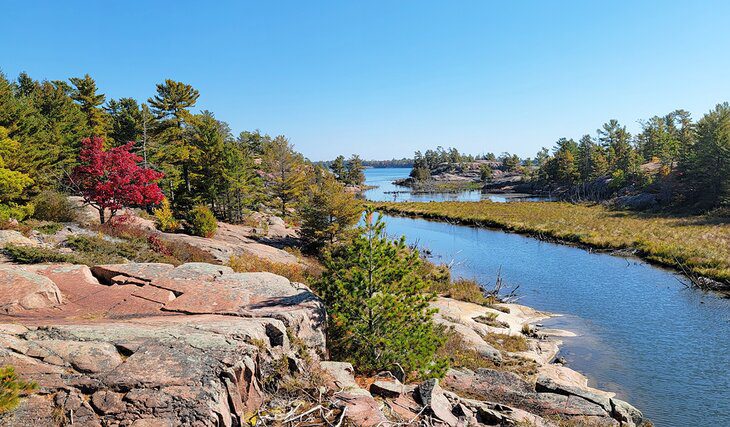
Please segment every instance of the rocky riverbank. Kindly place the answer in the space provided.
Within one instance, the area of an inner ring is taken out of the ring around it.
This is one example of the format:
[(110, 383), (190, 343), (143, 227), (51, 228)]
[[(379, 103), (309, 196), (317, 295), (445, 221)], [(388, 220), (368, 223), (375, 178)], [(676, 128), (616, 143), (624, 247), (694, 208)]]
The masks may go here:
[[(23, 398), (17, 410), (0, 416), (0, 425), (158, 426), (377, 425), (556, 425), (641, 425), (642, 413), (611, 394), (590, 388), (585, 377), (555, 362), (562, 331), (541, 330), (534, 325), (548, 315), (517, 304), (498, 304), (487, 307), (442, 297), (433, 302), (435, 318), (449, 337), (446, 353), (452, 353), (452, 368), (443, 379), (405, 384), (386, 372), (371, 378), (356, 377), (350, 364), (327, 360), (325, 306), (307, 286), (270, 273), (237, 273), (223, 264), (233, 257), (254, 257), (281, 264), (299, 265), (302, 260), (275, 246), (297, 234), (275, 218), (261, 218), (262, 228), (221, 224), (214, 239), (157, 232), (145, 218), (132, 215), (126, 224), (146, 231), (144, 236), (183, 244), (205, 253), (212, 262), (163, 263), (135, 262), (93, 265), (54, 263), (20, 265), (0, 259), (0, 366), (12, 365), (21, 378), (37, 382), (39, 389)], [(120, 239), (92, 230), (83, 224), (67, 224), (51, 233), (4, 231), (0, 236), (0, 247), (11, 244), (75, 255), (67, 243), (75, 236), (96, 236), (100, 242), (122, 243)]]
[[(548, 337), (556, 332), (533, 330), (525, 326), (543, 319), (546, 315), (516, 304), (499, 305), (499, 310), (440, 297), (433, 305), (438, 308), (437, 321), (460, 336), (462, 341), (495, 365), (490, 369), (452, 368), (443, 380), (404, 385), (390, 376), (355, 380), (350, 364), (326, 361), (324, 305), (307, 287), (269, 273), (235, 273), (225, 266), (197, 263), (178, 265), (130, 263), (89, 267), (77, 265), (0, 266), (0, 309), (0, 365), (13, 365), (21, 376), (40, 384), (38, 392), (24, 399), (17, 410), (1, 419), (3, 425), (66, 425), (94, 426), (205, 425), (232, 426), (260, 423), (280, 405), (283, 413), (299, 414), (318, 405), (330, 412), (332, 420), (343, 419), (354, 425), (391, 425), (423, 422), (429, 425), (560, 425), (560, 419), (595, 425), (639, 425), (642, 413), (608, 393), (590, 388), (582, 375), (553, 362), (560, 342)], [(271, 381), (282, 383), (286, 375), (312, 370), (321, 372), (320, 402), (298, 403), (281, 399)], [(516, 353), (506, 351), (483, 339), (489, 334), (521, 336), (529, 329), (528, 347)], [(534, 362), (535, 373), (520, 376), (506, 368), (515, 357)], [(490, 318), (494, 327), (482, 322)]]

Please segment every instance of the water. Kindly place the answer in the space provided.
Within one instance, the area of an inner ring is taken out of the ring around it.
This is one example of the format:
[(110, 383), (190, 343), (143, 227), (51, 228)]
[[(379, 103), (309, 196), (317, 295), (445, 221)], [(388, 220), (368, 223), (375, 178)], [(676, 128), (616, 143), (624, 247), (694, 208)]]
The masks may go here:
[(545, 322), (545, 326), (569, 329), (579, 334), (574, 338), (566, 338), (561, 352), (570, 367), (587, 375), (594, 386), (614, 392), (640, 409), (658, 426), (730, 426), (730, 300), (685, 288), (671, 272), (644, 264), (636, 259), (597, 254), (573, 247), (543, 242), (515, 234), (416, 219), (386, 217), (388, 233), (396, 236), (405, 235), (408, 240), (430, 250), (437, 262), (453, 262), (454, 275), (476, 279), (492, 285), (499, 268), (507, 285), (519, 287), (520, 303), (539, 309), (565, 315)]
[(371, 168), (365, 170), (366, 184), (378, 187), (365, 192), (365, 196), (368, 200), (377, 201), (411, 201), (416, 202), (439, 201), (469, 201), (490, 200), (494, 202), (529, 201), (541, 201), (548, 198), (523, 194), (501, 194), (483, 193), (477, 190), (452, 193), (412, 193), (408, 187), (397, 186), (392, 183), (395, 179), (408, 178), (411, 168)]

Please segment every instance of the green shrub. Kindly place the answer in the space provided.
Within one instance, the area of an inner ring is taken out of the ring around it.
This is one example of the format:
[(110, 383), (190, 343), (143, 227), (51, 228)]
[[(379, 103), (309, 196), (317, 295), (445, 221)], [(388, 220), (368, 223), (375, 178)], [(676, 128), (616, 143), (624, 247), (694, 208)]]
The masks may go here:
[(37, 195), (33, 200), (35, 210), (33, 217), (40, 220), (59, 222), (73, 222), (76, 218), (76, 211), (73, 205), (65, 194), (50, 190), (46, 190)]
[[(34, 229), (43, 234), (50, 235), (54, 235), (64, 227), (61, 223), (54, 222), (37, 223), (33, 227)], [(36, 222), (31, 220), (27, 222)]]
[(324, 258), (325, 272), (316, 287), (324, 299), (330, 319), (328, 342), (333, 359), (348, 361), (362, 374), (371, 374), (386, 370), (404, 376), (441, 377), (449, 366), (445, 359), (437, 357), (436, 353), (444, 341), (443, 335), (432, 319), (434, 311), (428, 306), (435, 296), (426, 292), (426, 283), (419, 273), (422, 263), (418, 251), (407, 248), (404, 238), (390, 241), (385, 234), (385, 225), (380, 218), (372, 224), (372, 211), (368, 211), (366, 226), (360, 229), (360, 234), (350, 243), (337, 248)]
[(42, 247), (9, 244), (1, 251), (13, 261), (20, 264), (53, 263), (77, 263), (80, 261), (72, 254), (62, 253), (56, 250)]
[(181, 224), (175, 218), (168, 199), (164, 198), (159, 207), (153, 210), (156, 222), (157, 228), (162, 231), (167, 232), (174, 232), (178, 230)]
[(129, 261), (138, 262), (159, 262), (175, 264), (179, 264), (176, 259), (162, 251), (153, 249), (143, 240), (133, 240), (111, 241), (95, 236), (80, 236), (71, 236), (66, 242), (68, 246), (78, 253), (80, 259), (85, 263), (91, 265), (99, 264), (122, 263)]
[(12, 411), (17, 407), (20, 402), (20, 397), (24, 394), (32, 392), (37, 388), (37, 384), (19, 379), (12, 366), (6, 366), (4, 367), (0, 367), (0, 414)]
[(187, 220), (187, 228), (190, 234), (202, 237), (212, 237), (217, 230), (217, 221), (214, 215), (210, 209), (203, 205), (198, 205), (189, 212)]
[(12, 219), (19, 221), (21, 221), (29, 217), (33, 214), (34, 210), (33, 204), (29, 204), (21, 205), (13, 203), (4, 204), (0, 202), (0, 222), (6, 222)]

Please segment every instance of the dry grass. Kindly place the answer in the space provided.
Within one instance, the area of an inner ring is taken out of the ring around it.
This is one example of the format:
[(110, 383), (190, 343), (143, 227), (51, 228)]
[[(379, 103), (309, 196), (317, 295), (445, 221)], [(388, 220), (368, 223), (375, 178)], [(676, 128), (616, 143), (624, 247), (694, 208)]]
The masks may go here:
[(527, 380), (531, 381), (537, 373), (537, 365), (534, 361), (518, 357), (514, 357), (503, 353), (502, 356), (503, 361), (499, 364), (495, 364), (492, 360), (481, 355), (457, 333), (452, 330), (446, 330), (447, 341), (440, 349), (437, 355), (439, 358), (444, 357), (448, 359), (451, 367), (461, 367), (473, 370), (483, 368), (514, 373)]
[(522, 335), (512, 335), (493, 333), (487, 333), (481, 337), (488, 343), (497, 349), (503, 352), (520, 352), (529, 350), (529, 345), (527, 339)]
[(308, 283), (314, 278), (318, 277), (321, 272), (316, 268), (309, 265), (285, 263), (282, 263), (259, 257), (251, 253), (246, 255), (231, 257), (228, 264), (235, 272), (270, 272), (285, 277), (291, 281), (301, 283)]
[(465, 224), (495, 227), (516, 232), (604, 249), (630, 249), (643, 258), (659, 264), (687, 270), (694, 274), (730, 283), (730, 219), (719, 216), (678, 216), (651, 214), (614, 210), (598, 205), (536, 202), (500, 203), (482, 202), (454, 202), (424, 203), (420, 202), (382, 203), (377, 206), (387, 212), (444, 220), (455, 221)]
[(509, 326), (507, 323), (497, 320), (498, 314), (493, 312), (489, 312), (484, 315), (478, 316), (474, 318), (475, 321), (486, 325), (498, 328), (508, 328)]

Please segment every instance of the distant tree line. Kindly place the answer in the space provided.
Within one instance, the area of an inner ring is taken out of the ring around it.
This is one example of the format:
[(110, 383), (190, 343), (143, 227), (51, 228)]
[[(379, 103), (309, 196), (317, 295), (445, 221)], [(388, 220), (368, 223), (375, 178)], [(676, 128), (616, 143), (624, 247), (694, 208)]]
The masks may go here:
[(595, 136), (585, 134), (577, 141), (566, 138), (559, 138), (551, 152), (545, 147), (538, 153), (535, 162), (539, 168), (535, 180), (541, 187), (562, 186), (580, 188), (600, 180), (608, 182), (609, 190), (614, 191), (630, 187), (638, 189), (660, 186), (670, 194), (671, 203), (683, 206), (692, 206), (705, 209), (730, 204), (730, 105), (722, 102), (695, 123), (687, 111), (677, 110), (663, 116), (655, 116), (641, 123), (643, 129), (634, 137), (617, 120), (610, 120), (597, 130)]
[(428, 149), (423, 154), (420, 150), (415, 152), (412, 170), (410, 176), (416, 180), (422, 181), (430, 178), (433, 174), (443, 172), (452, 172), (464, 169), (465, 165), (478, 161), (487, 161), (488, 163), (481, 164), (480, 169), (483, 179), (486, 180), (491, 177), (494, 168), (499, 168), (509, 172), (517, 171), (518, 167), (522, 164), (522, 160), (516, 155), (505, 152), (498, 157), (493, 153), (489, 153), (478, 155), (473, 155), (460, 153), (457, 148), (446, 148), (439, 146), (434, 150)]

